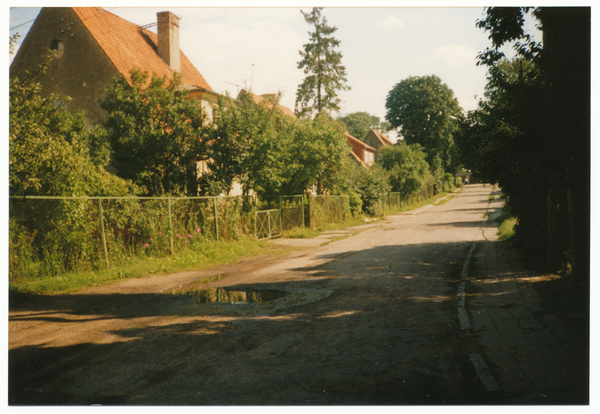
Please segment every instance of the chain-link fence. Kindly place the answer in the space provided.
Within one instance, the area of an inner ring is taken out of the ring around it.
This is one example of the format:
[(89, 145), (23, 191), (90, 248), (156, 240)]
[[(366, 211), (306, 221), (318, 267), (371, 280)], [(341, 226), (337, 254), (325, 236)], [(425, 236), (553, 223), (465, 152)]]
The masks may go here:
[[(408, 205), (415, 204), (433, 197), (436, 194), (432, 185), (409, 196), (403, 196), (398, 192), (393, 192), (382, 195), (379, 200), (381, 214), (388, 214), (396, 212)], [(444, 191), (448, 191), (445, 188)]]
[[(38, 197), (9, 198), (9, 272), (11, 280), (22, 275), (56, 275), (75, 270), (88, 270), (116, 266), (138, 255), (158, 257), (174, 254), (185, 249), (198, 249), (202, 243), (214, 240), (236, 240), (253, 234), (258, 239), (278, 237), (286, 230), (307, 225), (313, 228), (346, 221), (350, 216), (349, 196), (318, 196), (310, 195), (306, 204), (304, 196), (281, 197), (279, 209), (257, 211), (255, 200), (251, 198), (233, 197)], [(433, 196), (433, 188), (428, 188), (405, 200), (397, 193), (390, 193), (381, 198), (381, 202), (387, 212), (399, 210), (406, 203), (413, 203)]]
[(304, 227), (305, 223), (305, 209), (304, 196), (300, 195), (295, 196), (285, 196), (280, 198), (280, 202), (282, 218), (282, 230), (289, 230), (298, 227)]
[(344, 221), (348, 218), (350, 214), (349, 197), (344, 195), (340, 196), (332, 195), (311, 195), (309, 198), (309, 224), (311, 228), (318, 228), (328, 224), (339, 223)]
[(198, 248), (201, 243), (212, 240), (235, 240), (252, 233), (254, 225), (254, 209), (252, 200), (239, 197), (145, 197), (26, 197), (9, 199), (10, 261), (10, 277), (15, 278), (21, 275), (42, 273), (54, 275), (75, 270), (89, 270), (118, 264), (140, 254), (158, 257), (186, 249)]

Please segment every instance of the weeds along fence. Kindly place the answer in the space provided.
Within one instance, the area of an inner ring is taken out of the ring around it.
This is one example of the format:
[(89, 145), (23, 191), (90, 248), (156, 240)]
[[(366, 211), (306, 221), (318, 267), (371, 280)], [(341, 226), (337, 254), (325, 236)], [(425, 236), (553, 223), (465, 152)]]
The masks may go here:
[(328, 224), (344, 222), (350, 215), (349, 197), (344, 195), (339, 196), (331, 195), (311, 195), (309, 198), (309, 226), (312, 228), (318, 228)]
[(407, 205), (415, 204), (433, 197), (435, 193), (433, 185), (428, 187), (408, 196), (402, 196), (402, 194), (398, 192), (392, 192), (382, 195), (379, 200), (380, 206), (380, 210), (382, 214), (387, 214), (398, 211)]
[[(308, 226), (315, 228), (347, 220), (351, 215), (348, 196), (299, 196), (281, 197), (278, 208), (258, 212), (254, 198), (230, 197), (52, 197), (32, 196), (9, 199), (9, 277), (14, 280), (22, 276), (57, 275), (72, 271), (101, 269), (119, 266), (134, 256), (162, 257), (187, 250), (200, 251), (203, 243), (215, 240), (234, 240), (253, 235), (258, 239), (263, 239), (281, 236), (283, 231), (298, 227)], [(433, 189), (426, 189), (406, 200), (402, 199), (399, 193), (390, 193), (380, 199), (385, 211), (397, 211), (407, 202), (414, 202), (433, 196)]]
[(254, 222), (252, 200), (239, 197), (27, 197), (9, 199), (9, 231), (10, 235), (9, 270), (11, 279), (24, 275), (33, 275), (42, 273), (54, 275), (76, 270), (88, 270), (116, 266), (136, 255), (159, 257), (188, 249), (192, 250), (199, 249), (202, 243), (213, 240), (235, 240), (252, 233)]

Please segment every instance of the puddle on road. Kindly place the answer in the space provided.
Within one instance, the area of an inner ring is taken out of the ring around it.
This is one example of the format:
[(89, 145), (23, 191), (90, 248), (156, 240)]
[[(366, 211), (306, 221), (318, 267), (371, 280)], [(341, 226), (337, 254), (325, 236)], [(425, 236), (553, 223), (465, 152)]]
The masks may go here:
[(302, 305), (321, 300), (331, 295), (332, 291), (318, 286), (304, 287), (293, 284), (272, 286), (264, 285), (257, 289), (253, 289), (249, 287), (245, 290), (241, 289), (211, 288), (204, 286), (209, 281), (205, 279), (173, 288), (162, 293), (178, 296), (186, 296), (193, 300), (193, 304), (189, 303), (182, 308), (172, 309), (170, 313), (174, 315), (241, 315), (245, 316), (256, 315), (267, 315), (277, 311), (285, 310), (295, 306)]
[(187, 295), (196, 296), (196, 304), (227, 303), (231, 304), (242, 303), (268, 303), (287, 296), (290, 293), (274, 290), (247, 290), (243, 291), (237, 290), (229, 290), (222, 288), (206, 288), (180, 287), (172, 291), (173, 294), (180, 295)]

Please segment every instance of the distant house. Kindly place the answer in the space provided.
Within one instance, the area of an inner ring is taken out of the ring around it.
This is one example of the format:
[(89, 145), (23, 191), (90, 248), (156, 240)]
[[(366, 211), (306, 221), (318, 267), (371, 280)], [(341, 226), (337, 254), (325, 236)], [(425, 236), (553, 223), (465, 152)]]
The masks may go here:
[[(199, 99), (208, 115), (212, 115), (211, 103), (217, 102), (218, 95), (180, 49), (179, 44), (179, 18), (171, 12), (157, 12), (157, 22), (141, 27), (125, 20), (101, 8), (91, 7), (47, 7), (42, 9), (17, 53), (10, 68), (10, 77), (22, 77), (25, 71), (31, 70), (44, 61), (49, 50), (54, 50), (55, 58), (44, 74), (39, 79), (44, 96), (51, 94), (72, 97), (68, 110), (81, 109), (89, 126), (102, 124), (107, 115), (99, 106), (99, 100), (114, 77), (120, 74), (130, 80), (130, 70), (135, 68), (171, 78), (176, 71), (182, 75), (182, 89), (187, 90), (188, 96)], [(151, 26), (157, 26), (157, 35), (146, 28)]]
[(394, 144), (388, 137), (375, 130), (371, 129), (365, 138), (364, 142), (372, 147), (376, 149), (375, 158), (376, 160), (378, 156), (379, 148), (386, 146), (393, 146)]
[(357, 161), (361, 166), (365, 167), (373, 165), (375, 161), (375, 157), (376, 149), (372, 147), (364, 142), (359, 140), (351, 135), (346, 131), (345, 134), (348, 140), (348, 144), (351, 148), (350, 157)]

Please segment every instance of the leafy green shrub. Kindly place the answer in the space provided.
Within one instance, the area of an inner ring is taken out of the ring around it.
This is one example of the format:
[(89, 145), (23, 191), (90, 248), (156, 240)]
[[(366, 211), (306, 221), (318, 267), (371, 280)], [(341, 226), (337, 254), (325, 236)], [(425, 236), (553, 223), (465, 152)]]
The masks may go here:
[(356, 215), (362, 214), (362, 210), (363, 202), (361, 195), (359, 192), (351, 190), (352, 191), (348, 191), (348, 198), (350, 213), (354, 216), (358, 216)]
[(26, 231), (24, 227), (11, 218), (9, 221), (9, 279), (12, 281), (16, 281), (29, 274), (33, 265), (32, 248), (32, 235)]
[(500, 225), (498, 229), (498, 235), (501, 240), (506, 240), (511, 238), (514, 237), (515, 233), (514, 229), (518, 219), (510, 217), (512, 218), (505, 219)]
[(392, 192), (399, 192), (403, 198), (411, 196), (431, 183), (433, 179), (431, 173), (429, 166), (426, 160), (426, 155), (422, 147), (418, 144), (409, 145), (401, 141), (395, 145), (381, 148), (377, 164), (389, 172), (389, 181)]
[(389, 191), (390, 187), (387, 173), (384, 169), (378, 168), (361, 168), (359, 176), (356, 185), (357, 192), (360, 194), (363, 204), (361, 209), (367, 214), (373, 216), (380, 216), (384, 214), (384, 209), (382, 203), (380, 202), (381, 196)]

